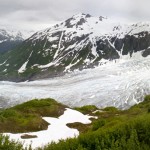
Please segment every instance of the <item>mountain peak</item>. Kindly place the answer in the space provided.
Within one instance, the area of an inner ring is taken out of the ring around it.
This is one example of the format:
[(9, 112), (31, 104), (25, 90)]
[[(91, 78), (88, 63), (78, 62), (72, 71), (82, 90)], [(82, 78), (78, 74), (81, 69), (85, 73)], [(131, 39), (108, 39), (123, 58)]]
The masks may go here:
[(71, 28), (76, 27), (77, 29), (77, 27), (82, 25), (86, 23), (88, 23), (90, 25), (92, 24), (90, 23), (97, 22), (97, 23), (103, 21), (104, 19), (108, 19), (107, 18), (102, 16), (98, 17), (94, 17), (89, 14), (79, 13), (75, 15), (74, 15), (70, 18), (65, 21), (65, 25), (67, 28)]
[(92, 17), (90, 14), (80, 13), (73, 15), (73, 18), (88, 18)]
[(90, 18), (92, 16), (89, 14), (79, 13), (75, 15), (74, 15), (70, 18), (65, 21), (65, 26), (68, 28), (72, 28), (72, 27), (84, 24), (87, 20), (87, 18)]

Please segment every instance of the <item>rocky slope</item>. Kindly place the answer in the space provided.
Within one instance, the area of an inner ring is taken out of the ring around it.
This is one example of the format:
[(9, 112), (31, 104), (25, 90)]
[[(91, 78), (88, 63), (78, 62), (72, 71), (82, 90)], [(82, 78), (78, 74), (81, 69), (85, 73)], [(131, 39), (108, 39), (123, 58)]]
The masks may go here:
[(147, 57), (150, 53), (150, 23), (140, 23), (128, 25), (117, 23), (111, 20), (101, 16), (99, 17), (93, 17), (88, 14), (77, 14), (65, 21), (52, 27), (42, 31), (36, 33), (24, 42), (20, 46), (9, 53), (5, 54), (4, 56), (0, 56), (0, 78), (7, 80), (17, 80), (35, 79), (55, 76), (63, 74), (69, 71), (72, 71), (76, 69), (82, 70), (82, 69), (95, 67), (95, 66), (104, 64), (112, 60), (121, 59), (125, 55), (132, 57), (135, 53), (140, 52), (141, 57)]

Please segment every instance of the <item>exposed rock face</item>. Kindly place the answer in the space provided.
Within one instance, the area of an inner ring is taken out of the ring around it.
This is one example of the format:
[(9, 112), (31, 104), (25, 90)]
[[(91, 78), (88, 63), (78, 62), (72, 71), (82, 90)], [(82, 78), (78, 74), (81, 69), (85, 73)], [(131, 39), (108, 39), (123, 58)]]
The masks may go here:
[(104, 64), (109, 61), (122, 58), (125, 54), (132, 58), (135, 53), (140, 52), (140, 57), (147, 57), (150, 53), (150, 24), (146, 23), (141, 23), (130, 25), (120, 25), (119, 23), (115, 23), (104, 17), (93, 17), (88, 14), (78, 14), (59, 24), (58, 24), (53, 27), (36, 33), (28, 39), (22, 43), (19, 47), (12, 51), (0, 57), (0, 75), (1, 79), (15, 79), (19, 80), (32, 79), (36, 79), (61, 75), (68, 71), (72, 71), (76, 69), (80, 70), (91, 67)]

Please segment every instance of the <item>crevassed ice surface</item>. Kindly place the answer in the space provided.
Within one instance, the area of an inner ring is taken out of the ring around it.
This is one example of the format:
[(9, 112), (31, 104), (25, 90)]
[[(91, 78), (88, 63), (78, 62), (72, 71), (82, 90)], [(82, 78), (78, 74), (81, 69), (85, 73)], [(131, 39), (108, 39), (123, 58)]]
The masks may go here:
[(91, 104), (97, 105), (99, 107), (113, 106), (125, 109), (143, 100), (144, 96), (150, 93), (150, 57), (142, 58), (140, 52), (135, 54), (131, 59), (127, 55), (120, 59), (92, 69), (88, 69), (81, 71), (76, 71), (65, 75), (65, 76), (54, 78), (48, 79), (29, 82), (16, 83), (10, 82), (0, 81), (0, 107), (6, 107), (11, 106), (22, 102), (36, 98), (46, 98), (50, 97), (70, 106), (79, 106)]

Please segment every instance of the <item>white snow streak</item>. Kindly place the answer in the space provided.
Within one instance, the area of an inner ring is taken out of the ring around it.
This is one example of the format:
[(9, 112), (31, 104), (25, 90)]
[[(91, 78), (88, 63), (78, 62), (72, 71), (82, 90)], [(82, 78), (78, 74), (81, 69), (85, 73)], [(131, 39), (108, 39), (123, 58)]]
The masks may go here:
[(4, 62), (0, 64), (0, 66), (4, 65), (7, 61), (6, 59)]
[(26, 67), (29, 61), (29, 59), (31, 56), (33, 52), (34, 51), (32, 51), (29, 56), (28, 59), (21, 67), (18, 71), (18, 73), (23, 73), (26, 69)]
[(55, 54), (54, 56), (54, 60), (56, 58), (60, 49), (61, 45), (61, 43), (63, 36), (64, 31), (62, 31), (58, 45), (58, 49)]

